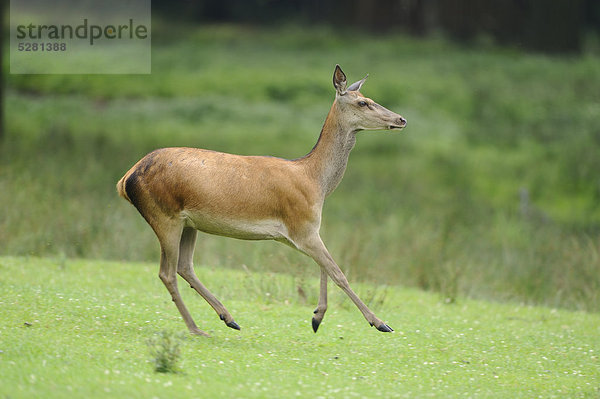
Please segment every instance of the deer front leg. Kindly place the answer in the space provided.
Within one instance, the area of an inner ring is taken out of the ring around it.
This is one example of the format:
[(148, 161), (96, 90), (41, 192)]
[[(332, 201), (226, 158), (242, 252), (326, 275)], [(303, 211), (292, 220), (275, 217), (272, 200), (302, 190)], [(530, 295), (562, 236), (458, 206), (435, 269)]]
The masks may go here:
[(327, 309), (327, 281), (328, 277), (327, 272), (324, 268), (321, 268), (320, 292), (318, 305), (314, 312), (314, 315), (312, 319), (312, 327), (315, 333), (316, 333), (321, 322)]
[(314, 259), (327, 274), (348, 296), (355, 304), (368, 322), (382, 332), (391, 332), (394, 330), (378, 318), (375, 315), (361, 300), (350, 287), (346, 277), (329, 253), (318, 234), (317, 234), (302, 242), (299, 247), (302, 251)]

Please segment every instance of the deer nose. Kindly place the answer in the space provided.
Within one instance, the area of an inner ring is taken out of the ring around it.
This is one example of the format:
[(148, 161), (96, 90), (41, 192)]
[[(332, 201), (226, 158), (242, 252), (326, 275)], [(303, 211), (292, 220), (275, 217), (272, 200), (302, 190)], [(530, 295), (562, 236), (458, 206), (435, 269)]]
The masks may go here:
[(406, 119), (400, 116), (398, 119), (398, 122), (397, 122), (399, 126), (404, 127), (408, 124), (407, 123)]

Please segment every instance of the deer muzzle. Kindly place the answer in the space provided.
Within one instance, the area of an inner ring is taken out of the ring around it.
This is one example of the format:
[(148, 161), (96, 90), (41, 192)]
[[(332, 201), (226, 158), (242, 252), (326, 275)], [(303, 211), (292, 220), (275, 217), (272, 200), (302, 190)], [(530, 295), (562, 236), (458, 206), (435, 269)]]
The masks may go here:
[(393, 120), (389, 127), (390, 130), (396, 129), (400, 129), (404, 128), (407, 124), (407, 123), (406, 119), (401, 116), (399, 116)]

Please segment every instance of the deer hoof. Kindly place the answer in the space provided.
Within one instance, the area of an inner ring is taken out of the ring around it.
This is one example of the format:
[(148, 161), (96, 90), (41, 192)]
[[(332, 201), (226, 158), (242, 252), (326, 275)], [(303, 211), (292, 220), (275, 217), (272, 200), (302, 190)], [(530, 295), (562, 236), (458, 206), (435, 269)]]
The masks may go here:
[(321, 321), (322, 320), (317, 320), (317, 319), (313, 317), (312, 320), (312, 327), (314, 332), (316, 333), (320, 325)]
[(195, 329), (190, 329), (190, 333), (191, 335), (200, 336), (210, 337), (211, 336), (207, 333), (197, 328), (193, 328)]
[(233, 329), (237, 330), (241, 330), (240, 326), (233, 320), (232, 320), (229, 322), (226, 321), (226, 319), (225, 315), (221, 314), (219, 316), (221, 320), (225, 322), (227, 326)]
[(233, 320), (230, 322), (226, 322), (226, 325), (231, 328), (237, 330), (241, 330), (240, 326), (234, 321)]
[(382, 324), (377, 327), (378, 332), (379, 331), (384, 332), (392, 332), (394, 331), (391, 327), (386, 324)]

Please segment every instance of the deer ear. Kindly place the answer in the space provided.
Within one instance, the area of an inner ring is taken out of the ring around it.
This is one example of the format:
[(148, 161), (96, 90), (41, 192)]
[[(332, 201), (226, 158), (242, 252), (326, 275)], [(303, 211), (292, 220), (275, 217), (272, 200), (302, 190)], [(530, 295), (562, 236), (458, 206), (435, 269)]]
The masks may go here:
[(347, 91), (359, 91), (361, 87), (364, 83), (369, 75), (367, 74), (363, 79), (354, 83), (347, 88)]
[(346, 94), (346, 87), (347, 83), (346, 76), (338, 64), (336, 67), (333, 76), (333, 84), (336, 90), (338, 95), (342, 96)]

